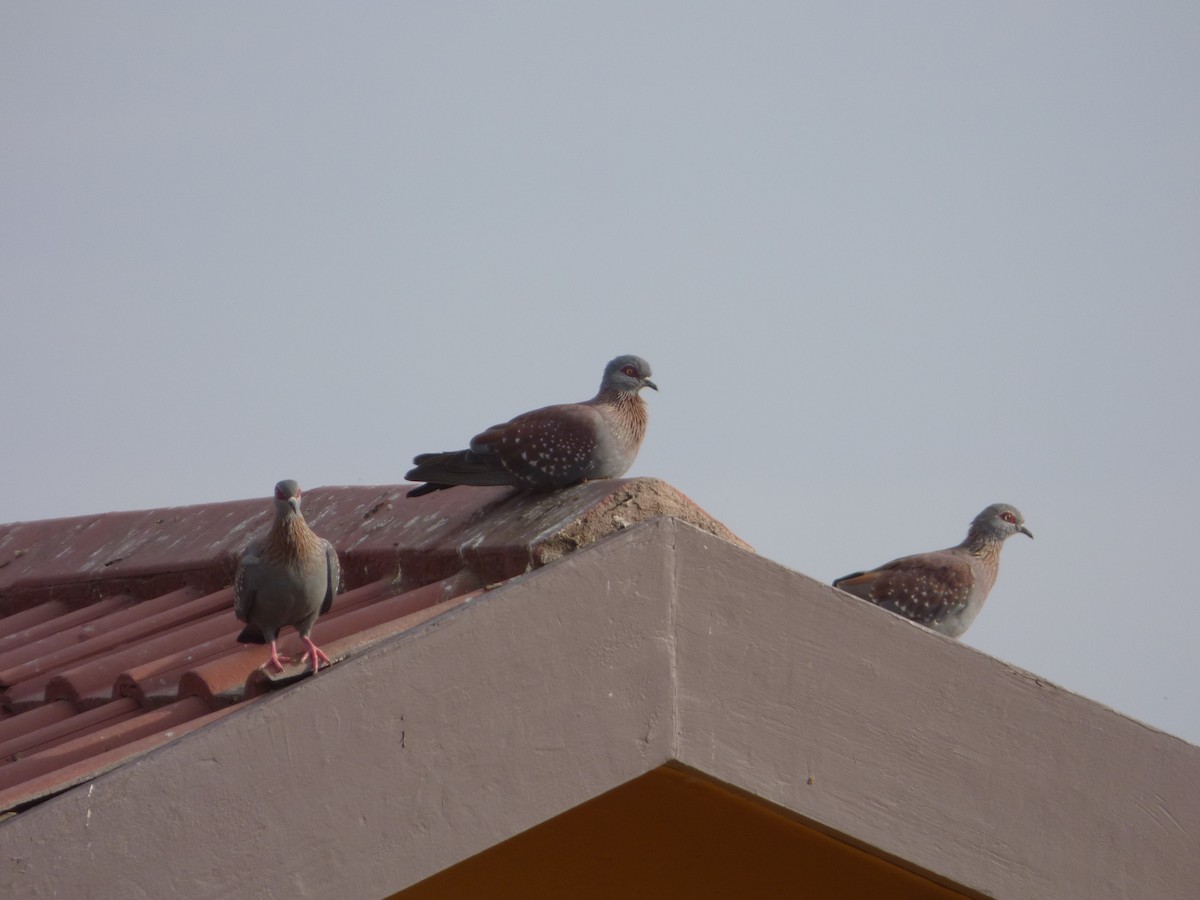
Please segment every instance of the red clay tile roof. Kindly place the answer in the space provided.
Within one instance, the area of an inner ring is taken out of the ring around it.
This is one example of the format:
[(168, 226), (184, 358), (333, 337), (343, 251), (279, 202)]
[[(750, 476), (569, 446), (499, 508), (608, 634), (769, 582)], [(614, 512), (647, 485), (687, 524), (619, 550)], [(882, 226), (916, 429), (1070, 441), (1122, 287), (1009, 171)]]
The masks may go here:
[[(260, 670), (269, 648), (235, 643), (240, 626), (232, 614), (231, 584), (238, 552), (270, 522), (271, 500), (257, 499), (185, 507), (0, 525), (0, 812), (21, 809), (100, 774), (240, 708), (258, 696), (309, 677), (298, 665), (275, 677)], [(335, 663), (378, 641), (417, 626), (474, 597), (487, 586), (519, 575), (633, 523), (670, 514), (739, 545), (746, 545), (663, 481), (641, 479), (594, 482), (551, 494), (530, 495), (499, 488), (461, 488), (408, 500), (405, 486), (317, 488), (305, 493), (305, 515), (316, 532), (334, 542), (342, 562), (344, 587), (331, 612), (319, 620), (313, 636)], [(291, 630), (280, 640), (281, 653), (298, 656), (302, 648)]]

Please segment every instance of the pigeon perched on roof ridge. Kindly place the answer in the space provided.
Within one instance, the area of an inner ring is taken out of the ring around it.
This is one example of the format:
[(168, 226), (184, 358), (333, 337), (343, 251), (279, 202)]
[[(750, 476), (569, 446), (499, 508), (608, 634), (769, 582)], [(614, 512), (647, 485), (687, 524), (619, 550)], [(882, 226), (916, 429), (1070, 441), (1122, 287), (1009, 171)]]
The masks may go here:
[(639, 391), (647, 387), (656, 390), (649, 363), (636, 355), (617, 356), (606, 365), (598, 393), (591, 399), (580, 403), (553, 405), (527, 412), (475, 435), (467, 450), (420, 454), (413, 459), (414, 468), (405, 475), (408, 480), (426, 482), (408, 492), (410, 498), (457, 485), (511, 485), (523, 489), (546, 490), (563, 487), (582, 481), (619, 477), (630, 468), (645, 436), (649, 413)]
[(841, 577), (833, 581), (834, 586), (951, 637), (960, 637), (976, 618), (996, 580), (1003, 541), (1018, 532), (1033, 537), (1021, 513), (1009, 504), (997, 503), (986, 507), (972, 522), (965, 539), (956, 547), (898, 558), (874, 569)]
[(270, 643), (271, 654), (267, 663), (280, 672), (289, 658), (279, 656), (277, 650), (278, 633), (289, 625), (296, 629), (307, 649), (300, 662), (311, 659), (315, 675), (321, 661), (331, 663), (330, 659), (312, 640), (310, 635), (317, 618), (328, 611), (340, 586), (340, 566), (336, 552), (329, 541), (316, 535), (307, 524), (300, 510), (301, 489), (295, 480), (283, 480), (275, 486), (274, 498), (275, 516), (268, 534), (245, 549), (240, 559), (234, 585), (234, 610), (238, 619), (247, 623), (237, 639), (240, 643)]

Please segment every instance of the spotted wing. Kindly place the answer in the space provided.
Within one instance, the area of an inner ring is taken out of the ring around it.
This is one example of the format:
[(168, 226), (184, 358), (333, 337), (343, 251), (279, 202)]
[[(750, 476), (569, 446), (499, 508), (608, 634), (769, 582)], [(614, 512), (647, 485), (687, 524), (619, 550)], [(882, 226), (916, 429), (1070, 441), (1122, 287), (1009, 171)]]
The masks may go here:
[(327, 580), (326, 593), (319, 611), (319, 615), (323, 615), (331, 609), (334, 598), (341, 588), (341, 576), (340, 563), (336, 552), (329, 540), (324, 540), (325, 553), (327, 566)]
[(508, 472), (516, 484), (531, 488), (551, 488), (569, 485), (589, 477), (598, 477), (599, 435), (603, 424), (600, 413), (593, 407), (585, 404), (565, 404), (534, 410), (478, 434), (471, 440), (471, 452)]
[(834, 581), (835, 586), (928, 627), (932, 627), (965, 607), (974, 583), (974, 575), (967, 559), (950, 553), (940, 552), (901, 558), (869, 571), (846, 576)]
[(252, 614), (262, 571), (258, 555), (260, 547), (256, 544), (247, 548), (240, 559), (234, 582), (234, 613), (240, 621), (247, 622)]

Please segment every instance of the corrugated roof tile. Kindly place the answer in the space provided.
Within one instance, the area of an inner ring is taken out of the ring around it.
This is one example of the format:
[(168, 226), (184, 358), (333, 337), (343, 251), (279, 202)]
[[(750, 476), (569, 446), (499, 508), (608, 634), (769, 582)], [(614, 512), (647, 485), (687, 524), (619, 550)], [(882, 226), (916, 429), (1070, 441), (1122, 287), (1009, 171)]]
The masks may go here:
[[(64, 701), (44, 704), (18, 716), (10, 714), (9, 718), (0, 723), (0, 745), (5, 745), (11, 740), (74, 716), (77, 712), (72, 705)], [(0, 763), (5, 758), (0, 753)]]
[[(0, 811), (20, 808), (75, 785), (224, 715), (255, 697), (311, 677), (306, 666), (291, 665), (282, 674), (262, 670), (269, 648), (235, 642), (241, 627), (233, 615), (231, 584), (238, 552), (269, 524), (271, 503), (261, 499), (0, 526), (0, 686), (4, 687), (0, 723)], [(670, 514), (738, 543), (736, 538), (670, 487), (654, 480), (592, 482), (548, 495), (524, 494), (505, 489), (457, 489), (410, 500), (404, 486), (313, 489), (305, 493), (305, 514), (317, 532), (333, 542), (341, 557), (345, 589), (315, 627), (313, 638), (337, 662), (469, 602), (487, 586), (514, 577), (634, 522)], [(280, 653), (298, 657), (303, 647), (290, 629), (280, 640)]]
[(71, 610), (62, 600), (52, 600), (10, 615), (0, 620), (0, 655), (13, 647), (22, 646), (38, 638), (57, 630), (58, 625), (52, 625), (42, 630), (37, 627), (65, 615)]
[(6, 649), (0, 657), (0, 685), (10, 686), (56, 666), (55, 657), (77, 658), (72, 655), (80, 653), (80, 645), (96, 633), (96, 621), (116, 612), (134, 607), (136, 601), (128, 595), (117, 595), (72, 611), (18, 635), (13, 646)]
[[(66, 742), (100, 727), (111, 726), (137, 716), (142, 711), (136, 701), (128, 700), (106, 704), (83, 713), (72, 714), (47, 725), (27, 731), (0, 744), (0, 759), (13, 762)], [(0, 789), (11, 783), (14, 770), (0, 766)], [(66, 701), (56, 701), (38, 709), (61, 707)], [(31, 717), (39, 710), (35, 709), (22, 715)]]
[[(132, 697), (145, 707), (152, 708), (178, 699), (181, 675), (195, 666), (231, 651), (231, 643), (227, 622), (225, 630), (211, 639), (200, 642), (189, 641), (183, 648), (163, 655), (143, 664), (134, 666), (118, 674), (113, 682), (113, 695)], [(198, 623), (216, 629), (216, 624)]]
[[(236, 709), (230, 708), (203, 714), (189, 720), (175, 723), (158, 719), (153, 721), (156, 730), (146, 736), (123, 742), (112, 740), (108, 743), (112, 748), (93, 753), (81, 752), (98, 749), (99, 744), (89, 735), (78, 739), (78, 745), (69, 747), (68, 751), (74, 759), (70, 762), (61, 756), (51, 758), (52, 766), (31, 766), (22, 771), (23, 779), (0, 791), (0, 810), (12, 810), (22, 808), (96, 777), (140, 755), (181, 737), (222, 717)], [(194, 703), (181, 709), (187, 713), (195, 712), (198, 706)], [(131, 737), (127, 731), (120, 737)]]

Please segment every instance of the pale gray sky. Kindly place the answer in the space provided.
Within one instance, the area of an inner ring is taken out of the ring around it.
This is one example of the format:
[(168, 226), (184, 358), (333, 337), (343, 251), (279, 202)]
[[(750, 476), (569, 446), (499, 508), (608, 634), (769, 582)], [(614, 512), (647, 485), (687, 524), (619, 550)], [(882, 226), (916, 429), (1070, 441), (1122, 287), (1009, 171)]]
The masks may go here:
[(654, 364), (651, 432), (632, 473), (666, 478), (767, 556), (823, 580), (908, 553), (957, 543), (974, 514), (995, 500), (1019, 505), (1038, 539), (1010, 541), (996, 590), (965, 642), (1194, 742), (1200, 742), (1200, 590), (1194, 581), (1200, 428), (1200, 6), (1184, 3), (410, 3), (5, 3), (0, 6), (0, 238), (3, 521), (262, 496), (283, 476), (318, 485), (400, 482), (414, 452), (459, 447), (479, 429), (533, 406), (590, 397), (609, 357), (636, 352)]

